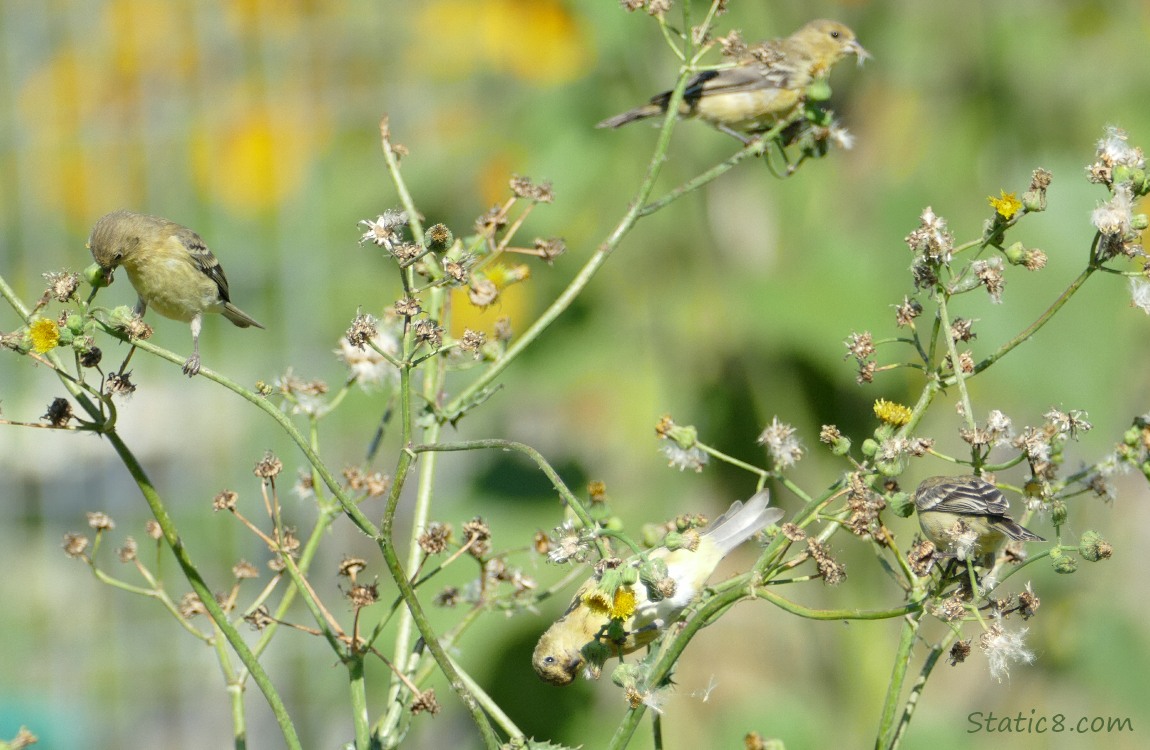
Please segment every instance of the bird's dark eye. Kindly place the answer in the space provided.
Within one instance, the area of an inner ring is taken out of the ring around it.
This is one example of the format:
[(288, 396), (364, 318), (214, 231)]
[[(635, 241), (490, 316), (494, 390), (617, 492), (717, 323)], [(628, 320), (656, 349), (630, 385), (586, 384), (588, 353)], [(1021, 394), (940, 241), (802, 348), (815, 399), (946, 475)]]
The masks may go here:
[(836, 30), (830, 32), (831, 37), (836, 39), (840, 37), (840, 32)]
[(547, 656), (544, 660), (544, 663), (548, 665), (554, 664), (556, 661), (555, 657), (551, 656)]

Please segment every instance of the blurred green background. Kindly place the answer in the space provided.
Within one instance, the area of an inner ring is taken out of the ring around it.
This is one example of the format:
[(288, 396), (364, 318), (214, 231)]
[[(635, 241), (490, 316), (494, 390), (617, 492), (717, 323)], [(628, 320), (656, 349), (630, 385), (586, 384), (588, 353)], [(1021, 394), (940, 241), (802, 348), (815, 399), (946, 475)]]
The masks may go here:
[[(87, 230), (102, 213), (126, 206), (193, 226), (223, 260), (237, 304), (269, 327), (241, 332), (214, 318), (205, 324), (204, 363), (246, 384), (286, 372), (339, 384), (345, 372), (331, 352), (358, 308), (380, 314), (399, 294), (393, 270), (358, 239), (357, 222), (399, 204), (380, 157), (378, 119), (388, 113), (395, 139), (411, 150), (403, 169), (421, 212), (465, 235), (478, 215), (503, 198), (512, 172), (554, 182), (557, 201), (534, 212), (521, 236), (563, 236), (570, 252), (469, 322), (488, 331), (501, 314), (520, 332), (564, 286), (626, 208), (656, 139), (653, 128), (596, 131), (591, 125), (672, 84), (677, 63), (645, 14), (625, 14), (614, 0), (366, 1), (14, 0), (0, 7), (0, 274), (31, 302), (43, 292), (42, 272), (87, 266)], [(578, 490), (589, 479), (605, 480), (615, 511), (633, 527), (686, 511), (716, 512), (754, 489), (749, 476), (713, 465), (697, 476), (666, 469), (652, 431), (661, 414), (698, 427), (705, 442), (750, 461), (764, 460), (753, 440), (774, 415), (797, 426), (810, 453), (793, 476), (813, 493), (844, 470), (817, 445), (818, 425), (833, 422), (863, 438), (874, 399), (913, 400), (921, 383), (900, 371), (859, 388), (841, 342), (854, 330), (893, 336), (893, 307), (910, 288), (905, 236), (930, 204), (962, 241), (980, 234), (990, 193), (1025, 190), (1035, 166), (1055, 173), (1047, 213), (1026, 219), (1015, 237), (1050, 254), (1042, 273), (1009, 272), (1004, 305), (963, 298), (959, 315), (978, 318), (977, 358), (1030, 323), (1081, 269), (1093, 231), (1088, 214), (1107, 194), (1083, 178), (1105, 124), (1124, 126), (1135, 144), (1150, 144), (1150, 4), (1131, 0), (1046, 2), (733, 2), (719, 29), (740, 28), (748, 40), (785, 35), (812, 17), (834, 17), (851, 25), (875, 59), (860, 70), (846, 62), (832, 76), (835, 109), (858, 142), (781, 182), (752, 162), (640, 223), (574, 307), (505, 374), (499, 394), (445, 436), (515, 438), (539, 448)], [(142, 538), (147, 509), (108, 446), (95, 438), (5, 426), (0, 438), (0, 738), (26, 723), (48, 748), (223, 747), (230, 741), (226, 701), (212, 654), (188, 638), (154, 603), (101, 586), (59, 549), (63, 532), (84, 530), (84, 511), (107, 510), (119, 523), (112, 539)], [(1042, 564), (1029, 574), (1043, 602), (1026, 641), (1039, 658), (996, 684), (977, 651), (964, 666), (938, 668), (907, 735), (908, 748), (1135, 748), (1148, 744), (1147, 493), (1142, 477), (1126, 476), (1112, 506), (1087, 498), (1072, 507), (1070, 534), (1096, 527), (1116, 545), (1115, 559), (1060, 578)], [(871, 746), (899, 623), (813, 623), (749, 602), (703, 633), (683, 658), (664, 720), (668, 747), (738, 747), (747, 730), (784, 738), (790, 748)], [(304, 462), (269, 421), (230, 394), (141, 355), (133, 359), (139, 391), (121, 406), (120, 426), (167, 499), (193, 555), (221, 590), (236, 558), (265, 563), (266, 550), (209, 506), (215, 492), (233, 487), (256, 515), (259, 485), (249, 470), (268, 448), (283, 457), (289, 480)], [(1122, 280), (1095, 277), (1052, 324), (971, 386), (978, 419), (997, 407), (1021, 425), (1038, 424), (1048, 407), (1087, 409), (1096, 429), (1068, 450), (1068, 466), (1098, 460), (1137, 414), (1150, 412), (1150, 320), (1130, 307)], [(535, 637), (563, 608), (553, 600), (537, 614), (489, 615), (463, 639), (457, 656), (530, 735), (599, 748), (624, 711), (620, 693), (606, 681), (561, 691), (537, 682), (528, 663)], [(480, 514), (492, 524), (496, 548), (520, 546), (561, 519), (553, 492), (527, 462), (493, 452), (444, 458), (432, 517), (456, 524)], [(350, 738), (344, 673), (314, 638), (283, 632), (265, 659), (309, 747), (334, 747)], [(840, 535), (834, 545), (850, 575), (836, 590), (809, 583), (788, 592), (813, 607), (893, 607), (900, 599), (862, 546)], [(971, 713), (1131, 717), (1132, 734), (968, 734)], [(360, 463), (383, 407), (377, 394), (355, 392), (321, 431), (325, 457), (335, 467)], [(35, 421), (59, 390), (48, 373), (11, 353), (0, 353), (0, 399), (6, 419)], [(735, 142), (698, 123), (678, 127), (660, 186), (668, 189), (734, 152)], [(440, 685), (441, 715), (417, 717), (409, 747), (474, 746), (474, 733), (454, 697)], [(348, 523), (337, 524), (313, 575), (322, 594), (337, 598), (335, 566), (344, 555), (372, 553)], [(952, 399), (940, 402), (922, 430), (945, 451), (960, 452)], [(282, 746), (261, 696), (249, 690), (250, 748)], [(150, 316), (159, 345), (184, 353), (190, 344), (186, 326)], [(546, 584), (563, 573), (523, 554), (515, 559)], [(903, 478), (907, 486), (949, 467), (925, 458)], [(101, 293), (101, 304), (130, 304), (135, 298), (124, 281)], [(289, 512), (307, 529), (309, 504), (289, 497)], [(890, 521), (906, 547), (915, 521)], [(436, 610), (436, 624), (446, 629), (460, 612)], [(0, 331), (19, 327), (18, 316), (3, 309)], [(390, 472), (395, 445), (372, 467)], [(897, 362), (906, 353), (887, 347), (879, 362)]]

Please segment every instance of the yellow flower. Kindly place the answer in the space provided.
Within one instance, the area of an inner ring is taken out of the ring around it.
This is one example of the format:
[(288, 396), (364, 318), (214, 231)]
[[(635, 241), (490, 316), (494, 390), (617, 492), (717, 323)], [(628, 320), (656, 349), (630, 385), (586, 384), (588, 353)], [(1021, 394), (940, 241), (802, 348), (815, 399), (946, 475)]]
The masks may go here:
[(60, 336), (59, 329), (56, 323), (51, 320), (40, 318), (32, 323), (29, 330), (33, 348), (39, 354), (47, 353), (58, 346)]
[(876, 417), (885, 423), (895, 426), (899, 426), (907, 424), (910, 420), (912, 413), (911, 409), (903, 405), (887, 401), (884, 399), (879, 399), (874, 404), (873, 409)]
[(592, 611), (604, 614), (609, 614), (612, 609), (612, 602), (604, 592), (598, 588), (593, 588), (583, 596), (583, 601)]
[(1022, 208), (1022, 203), (1013, 192), (1010, 193), (1000, 190), (1000, 197), (988, 196), (988, 200), (991, 207), (1004, 219), (1009, 220), (1015, 216)]
[(631, 617), (635, 612), (637, 604), (637, 597), (632, 588), (628, 586), (621, 586), (615, 592), (612, 606), (609, 613), (612, 619), (616, 619), (625, 620)]

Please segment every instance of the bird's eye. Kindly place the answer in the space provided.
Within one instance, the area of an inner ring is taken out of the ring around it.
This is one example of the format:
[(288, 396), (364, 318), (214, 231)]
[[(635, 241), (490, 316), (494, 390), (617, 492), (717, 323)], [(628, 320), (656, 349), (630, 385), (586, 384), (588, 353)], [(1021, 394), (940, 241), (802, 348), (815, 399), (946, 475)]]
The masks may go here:
[(836, 30), (834, 30), (830, 32), (831, 37), (836, 39), (840, 37), (840, 32)]
[(554, 664), (556, 661), (555, 657), (551, 656), (547, 656), (544, 660), (544, 663), (548, 665)]

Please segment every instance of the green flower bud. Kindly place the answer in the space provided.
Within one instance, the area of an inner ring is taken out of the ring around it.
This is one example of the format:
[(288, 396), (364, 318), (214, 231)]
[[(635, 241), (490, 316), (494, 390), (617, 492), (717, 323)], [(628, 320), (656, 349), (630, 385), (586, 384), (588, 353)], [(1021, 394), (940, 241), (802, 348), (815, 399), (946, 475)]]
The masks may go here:
[(887, 504), (895, 515), (902, 518), (906, 518), (910, 517), (916, 507), (911, 493), (903, 492), (898, 492), (886, 497)]
[(888, 440), (893, 436), (896, 429), (895, 425), (883, 421), (874, 431), (874, 438), (881, 443), (882, 442)]
[(1022, 205), (1027, 212), (1040, 212), (1045, 210), (1047, 205), (1045, 190), (1029, 190), (1024, 193), (1021, 198)]
[(621, 663), (612, 671), (611, 678), (612, 682), (616, 685), (623, 688), (633, 686), (637, 681), (639, 677), (640, 669), (637, 664)]
[(657, 524), (647, 523), (642, 526), (640, 530), (639, 541), (644, 547), (653, 548), (661, 545), (665, 530), (664, 526)]
[(826, 101), (830, 99), (832, 93), (828, 80), (825, 78), (819, 78), (812, 82), (807, 88), (806, 92), (808, 101)]
[(442, 253), (452, 246), (454, 239), (451, 231), (442, 222), (429, 227), (425, 235), (425, 241), (426, 247), (434, 252)]
[(94, 289), (104, 287), (110, 285), (112, 281), (112, 274), (101, 267), (99, 264), (93, 263), (82, 272), (83, 277)]
[(1058, 546), (1051, 550), (1051, 560), (1052, 566), (1057, 573), (1062, 574), (1069, 574), (1074, 573), (1077, 569), (1078, 564), (1076, 559), (1066, 554)]
[(1118, 164), (1113, 167), (1112, 172), (1112, 182), (1116, 185), (1125, 182), (1131, 181), (1133, 176), (1133, 169), (1129, 166), (1125, 164)]
[(1059, 527), (1065, 524), (1067, 519), (1068, 513), (1065, 503), (1061, 500), (1053, 500), (1050, 506), (1052, 520), (1055, 526)]
[(1013, 265), (1021, 265), (1025, 262), (1026, 256), (1026, 249), (1022, 242), (1015, 242), (1004, 250), (1007, 261)]
[(1131, 218), (1131, 226), (1133, 230), (1138, 231), (1145, 230), (1150, 224), (1150, 218), (1148, 218), (1146, 214), (1133, 214)]
[(1144, 168), (1131, 168), (1129, 172), (1129, 178), (1135, 191), (1140, 195), (1146, 194), (1147, 174)]
[(620, 568), (620, 576), (622, 584), (626, 586), (632, 586), (639, 581), (639, 571), (634, 565), (627, 565), (624, 567)]
[(1113, 549), (1109, 542), (1104, 539), (1096, 532), (1092, 530), (1088, 530), (1081, 536), (1079, 549), (1080, 553), (1085, 560), (1092, 562), (1110, 558), (1112, 554)]
[(624, 528), (624, 524), (621, 518), (615, 515), (611, 515), (600, 521), (600, 525), (604, 528), (613, 531), (622, 531)]
[(602, 665), (612, 655), (610, 647), (605, 643), (599, 640), (588, 642), (579, 650), (588, 664), (589, 665)]
[(601, 591), (605, 593), (608, 597), (612, 597), (617, 589), (622, 584), (622, 574), (619, 568), (604, 570), (597, 587)]
[(651, 558), (639, 565), (639, 579), (645, 586), (650, 587), (667, 576), (668, 572), (668, 568), (666, 562), (663, 558)]
[(850, 439), (845, 436), (840, 436), (839, 438), (835, 439), (831, 446), (831, 451), (834, 456), (844, 456), (849, 454), (852, 444)]
[(876, 461), (875, 467), (882, 476), (889, 477), (895, 477), (901, 474), (906, 468), (906, 460), (901, 458), (893, 460), (884, 460)]
[(1141, 435), (1141, 429), (1136, 426), (1132, 426), (1123, 434), (1123, 441), (1126, 446), (1136, 446), (1139, 444)]
[(872, 457), (877, 453), (879, 446), (878, 442), (871, 438), (866, 438), (863, 442), (861, 450), (864, 456)]

